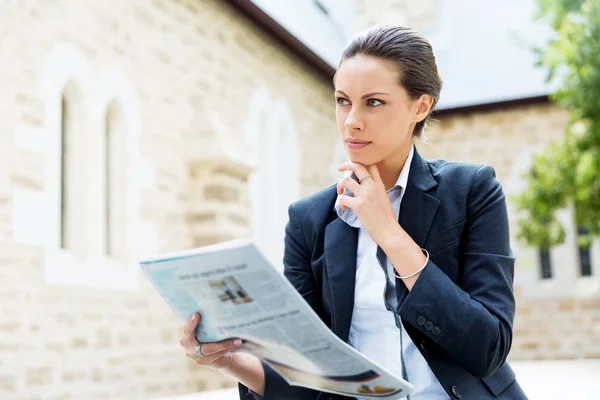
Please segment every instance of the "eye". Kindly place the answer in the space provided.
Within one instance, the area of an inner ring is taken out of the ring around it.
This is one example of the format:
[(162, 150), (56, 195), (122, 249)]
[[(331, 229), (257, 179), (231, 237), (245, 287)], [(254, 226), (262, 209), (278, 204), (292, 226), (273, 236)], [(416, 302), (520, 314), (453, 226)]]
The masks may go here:
[(368, 106), (373, 107), (377, 107), (381, 105), (386, 104), (382, 101), (377, 99), (368, 99), (367, 102)]
[(346, 105), (350, 104), (349, 100), (346, 99), (341, 97), (336, 98), (337, 105)]

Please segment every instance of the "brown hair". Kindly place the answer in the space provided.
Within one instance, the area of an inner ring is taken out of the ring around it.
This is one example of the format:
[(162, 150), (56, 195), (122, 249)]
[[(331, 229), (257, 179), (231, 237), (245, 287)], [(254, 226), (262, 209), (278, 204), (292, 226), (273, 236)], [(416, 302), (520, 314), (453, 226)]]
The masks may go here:
[(399, 83), (407, 92), (412, 99), (416, 100), (423, 94), (431, 95), (434, 99), (429, 115), (422, 121), (417, 123), (413, 132), (413, 137), (420, 137), (433, 110), (439, 98), (442, 87), (442, 80), (439, 75), (435, 59), (431, 45), (421, 34), (409, 28), (394, 25), (380, 24), (354, 36), (350, 42), (344, 47), (339, 65), (344, 61), (358, 55), (370, 56), (396, 63), (399, 70)]

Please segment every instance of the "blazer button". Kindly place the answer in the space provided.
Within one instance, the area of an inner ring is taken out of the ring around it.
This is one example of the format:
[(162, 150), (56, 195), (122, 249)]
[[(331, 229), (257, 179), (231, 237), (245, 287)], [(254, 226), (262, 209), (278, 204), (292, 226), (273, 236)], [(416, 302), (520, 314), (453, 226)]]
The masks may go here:
[(427, 331), (431, 331), (433, 329), (434, 325), (431, 321), (427, 321), (424, 326)]
[(424, 326), (427, 321), (425, 317), (423, 316), (419, 316), (417, 319), (417, 324), (420, 326)]
[(456, 399), (461, 399), (462, 397), (457, 387), (453, 385), (451, 388), (451, 392), (452, 396)]
[(434, 326), (432, 330), (432, 334), (435, 336), (439, 336), (441, 334), (441, 330), (438, 326)]

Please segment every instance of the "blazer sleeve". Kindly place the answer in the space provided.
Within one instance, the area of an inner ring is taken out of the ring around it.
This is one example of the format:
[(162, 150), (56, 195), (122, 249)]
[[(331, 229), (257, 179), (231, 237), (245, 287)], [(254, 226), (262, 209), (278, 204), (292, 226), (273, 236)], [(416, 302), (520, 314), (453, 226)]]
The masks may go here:
[[(288, 209), (289, 220), (286, 226), (284, 243), (285, 247), (283, 260), (284, 266), (284, 275), (317, 313), (321, 306), (316, 283), (311, 268), (311, 256), (302, 227), (301, 222), (298, 218), (295, 205), (291, 204)], [(306, 388), (290, 385), (266, 363), (261, 362), (265, 373), (265, 392), (262, 400), (315, 400), (320, 392)], [(243, 385), (239, 383), (238, 387), (241, 400), (248, 400), (259, 397), (252, 393)]]
[(464, 246), (460, 256), (462, 276), (458, 286), (434, 263), (429, 261), (398, 311), (403, 320), (450, 353), (456, 363), (476, 377), (486, 377), (491, 375), (505, 363), (512, 344), (512, 329), (515, 312), (515, 301), (513, 287), (515, 259), (510, 247), (509, 227), (505, 195), (492, 167), (484, 165), (476, 172), (468, 200), (467, 220), (464, 233)]

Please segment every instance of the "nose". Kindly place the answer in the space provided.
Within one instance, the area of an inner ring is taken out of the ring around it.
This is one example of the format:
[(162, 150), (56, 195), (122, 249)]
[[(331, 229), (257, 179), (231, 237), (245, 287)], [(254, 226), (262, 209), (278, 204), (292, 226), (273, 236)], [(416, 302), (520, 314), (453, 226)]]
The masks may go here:
[(364, 123), (360, 115), (357, 110), (353, 106), (352, 108), (348, 114), (344, 124), (347, 130), (352, 131), (360, 131), (364, 129)]

